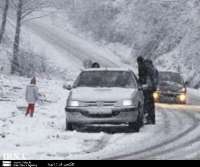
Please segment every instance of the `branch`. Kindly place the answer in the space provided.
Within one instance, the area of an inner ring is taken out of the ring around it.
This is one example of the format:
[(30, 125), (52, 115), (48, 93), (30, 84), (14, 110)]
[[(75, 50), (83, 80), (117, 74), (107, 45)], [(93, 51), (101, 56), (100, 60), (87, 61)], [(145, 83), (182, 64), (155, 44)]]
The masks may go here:
[(46, 17), (47, 17), (51, 14), (45, 14), (47, 15), (43, 15), (36, 17), (28, 18), (23, 20), (23, 24), (24, 23), (34, 20)]
[(15, 9), (17, 9), (18, 5), (17, 6), (16, 0), (11, 0), (11, 4), (13, 5)]

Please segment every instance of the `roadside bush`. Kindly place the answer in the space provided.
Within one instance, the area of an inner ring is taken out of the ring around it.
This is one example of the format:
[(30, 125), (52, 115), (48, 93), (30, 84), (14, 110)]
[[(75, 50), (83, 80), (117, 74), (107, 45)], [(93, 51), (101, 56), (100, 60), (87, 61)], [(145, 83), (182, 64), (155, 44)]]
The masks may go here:
[(20, 75), (30, 77), (40, 74), (38, 75), (41, 75), (47, 72), (46, 64), (47, 66), (45, 58), (41, 56), (31, 52), (26, 51), (22, 51), (21, 49), (19, 59), (19, 67)]

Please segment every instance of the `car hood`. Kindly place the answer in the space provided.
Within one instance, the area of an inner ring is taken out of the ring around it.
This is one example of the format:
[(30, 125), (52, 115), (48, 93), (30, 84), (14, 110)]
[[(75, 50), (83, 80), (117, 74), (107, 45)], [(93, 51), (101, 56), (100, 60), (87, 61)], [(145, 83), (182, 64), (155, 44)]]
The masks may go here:
[(180, 92), (180, 91), (184, 86), (178, 83), (169, 81), (165, 81), (167, 82), (163, 82), (159, 85), (159, 89), (162, 91), (169, 91), (176, 92)]
[(72, 98), (73, 100), (88, 101), (117, 101), (127, 99), (131, 99), (137, 92), (137, 90), (135, 89), (116, 88), (77, 88), (72, 90)]

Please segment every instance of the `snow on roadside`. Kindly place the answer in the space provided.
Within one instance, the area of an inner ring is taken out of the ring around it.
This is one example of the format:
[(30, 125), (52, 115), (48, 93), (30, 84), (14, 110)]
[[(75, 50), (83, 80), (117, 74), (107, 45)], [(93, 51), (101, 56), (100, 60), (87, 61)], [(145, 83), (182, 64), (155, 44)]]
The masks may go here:
[(198, 89), (194, 89), (188, 88), (188, 103), (191, 105), (195, 105), (199, 106), (200, 102), (200, 90)]
[(189, 88), (188, 90), (191, 95), (194, 96), (195, 96), (200, 98), (200, 89), (191, 89)]
[(26, 103), (24, 99), (25, 87), (29, 83), (29, 79), (20, 77), (5, 76), (1, 78), (1, 87), (6, 88), (3, 94), (0, 98), (0, 149), (0, 160), (4, 154), (8, 154), (15, 153), (19, 155), (24, 155), (26, 159), (66, 159), (70, 156), (78, 154), (84, 154), (91, 151), (95, 149), (98, 144), (102, 139), (105, 135), (104, 133), (88, 134), (89, 133), (67, 132), (65, 130), (65, 114), (64, 109), (68, 92), (62, 88), (63, 81), (47, 80), (38, 79), (38, 86), (42, 95), (42, 99), (36, 107), (36, 112), (34, 118), (25, 117)]

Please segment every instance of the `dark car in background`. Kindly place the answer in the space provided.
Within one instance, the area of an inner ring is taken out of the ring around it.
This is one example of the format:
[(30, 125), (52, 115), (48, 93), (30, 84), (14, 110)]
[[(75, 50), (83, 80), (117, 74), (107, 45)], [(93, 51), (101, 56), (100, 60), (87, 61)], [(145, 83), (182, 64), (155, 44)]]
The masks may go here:
[(174, 72), (159, 72), (159, 85), (157, 90), (154, 94), (154, 98), (156, 102), (165, 103), (183, 104), (187, 104), (187, 89), (186, 85), (187, 85), (184, 81), (184, 80), (180, 73)]

